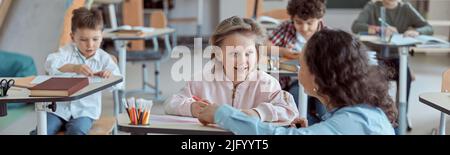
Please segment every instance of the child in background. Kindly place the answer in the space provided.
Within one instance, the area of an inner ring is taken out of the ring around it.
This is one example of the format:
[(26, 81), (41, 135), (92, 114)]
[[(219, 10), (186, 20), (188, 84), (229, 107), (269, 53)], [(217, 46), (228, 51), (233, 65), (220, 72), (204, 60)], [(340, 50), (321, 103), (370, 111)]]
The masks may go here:
[[(112, 75), (117, 76), (121, 76), (117, 65), (113, 60), (111, 56), (103, 50), (99, 48), (102, 41), (103, 19), (100, 11), (94, 10), (89, 10), (85, 8), (80, 8), (73, 11), (71, 27), (71, 38), (73, 42), (59, 49), (58, 52), (50, 54), (47, 58), (45, 68), (49, 75), (71, 75), (98, 76), (104, 78), (108, 78)], [(55, 112), (51, 112), (47, 113), (47, 134), (52, 135), (57, 133), (62, 129), (66, 130), (65, 134), (70, 135), (84, 135), (88, 134), (94, 120), (99, 119), (101, 112), (101, 92), (99, 92), (83, 98), (79, 100), (68, 102), (57, 102), (58, 106)], [(30, 133), (36, 135), (36, 129)], [(120, 88), (120, 84), (115, 86)]]
[[(381, 28), (380, 27), (381, 7), (385, 8), (386, 19), (383, 20), (389, 25), (386, 29), (385, 34), (389, 36), (395, 33), (401, 33), (406, 36), (413, 37), (420, 35), (433, 35), (433, 28), (413, 6), (408, 2), (404, 2), (400, 0), (380, 0), (375, 2), (369, 1), (352, 25), (352, 31), (355, 33), (366, 33), (373, 34), (380, 33)], [(389, 70), (391, 75), (389, 78), (392, 80), (396, 80), (397, 86), (399, 85), (399, 63), (398, 50), (397, 48), (377, 47), (369, 46), (371, 49), (379, 52), (378, 57), (380, 60), (382, 65), (385, 65)], [(407, 81), (406, 83), (407, 87), (406, 98), (407, 104), (406, 109), (408, 109), (408, 103), (411, 86), (413, 79), (413, 75), (408, 65), (407, 70)], [(408, 120), (408, 125), (407, 130), (410, 131), (411, 127), (409, 119)]]
[[(327, 28), (324, 24), (323, 20), (326, 10), (325, 0), (290, 0), (287, 6), (287, 11), (291, 19), (280, 24), (271, 34), (267, 43), (270, 46), (279, 46), (279, 55), (288, 59), (297, 60), (300, 52), (313, 34), (323, 29)], [(307, 118), (309, 123), (312, 124), (322, 121), (321, 117), (327, 112), (325, 107), (321, 104), (319, 100), (308, 95), (308, 103)], [(299, 105), (299, 98), (298, 100), (299, 89), (298, 80), (295, 80), (288, 76), (280, 76), (280, 83), (283, 90), (287, 90), (294, 95), (295, 104)]]
[(216, 50), (213, 53), (212, 60), (214, 67), (209, 72), (217, 78), (213, 80), (193, 81), (188, 81), (186, 86), (177, 94), (174, 95), (166, 101), (165, 106), (166, 113), (170, 114), (197, 117), (201, 110), (206, 106), (210, 104), (228, 104), (235, 108), (239, 109), (248, 115), (256, 117), (263, 121), (273, 122), (274, 121), (291, 121), (299, 114), (291, 94), (281, 90), (279, 83), (276, 79), (264, 72), (257, 69), (258, 53), (257, 48), (264, 43), (265, 37), (265, 33), (254, 20), (233, 16), (221, 22), (217, 27), (210, 40), (210, 44), (220, 48), (220, 51)]

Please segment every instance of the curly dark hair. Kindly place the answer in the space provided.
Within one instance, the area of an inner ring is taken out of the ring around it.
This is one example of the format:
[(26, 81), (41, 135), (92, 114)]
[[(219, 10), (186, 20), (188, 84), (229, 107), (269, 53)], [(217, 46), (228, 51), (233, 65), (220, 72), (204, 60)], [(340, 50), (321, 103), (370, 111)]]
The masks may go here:
[(321, 18), (324, 16), (326, 7), (325, 4), (325, 0), (290, 0), (287, 7), (288, 14), (293, 18), (296, 14), (300, 19), (306, 20), (312, 18)]
[(369, 64), (369, 60), (365, 46), (352, 35), (342, 30), (324, 29), (314, 34), (307, 43), (304, 55), (304, 60), (309, 67), (309, 71), (315, 76), (315, 82), (318, 88), (317, 92), (319, 96), (329, 96), (329, 107), (339, 108), (364, 103), (372, 106), (381, 108), (384, 112), (393, 126), (397, 126), (397, 110), (392, 99), (388, 94), (389, 88), (388, 77), (383, 67)]

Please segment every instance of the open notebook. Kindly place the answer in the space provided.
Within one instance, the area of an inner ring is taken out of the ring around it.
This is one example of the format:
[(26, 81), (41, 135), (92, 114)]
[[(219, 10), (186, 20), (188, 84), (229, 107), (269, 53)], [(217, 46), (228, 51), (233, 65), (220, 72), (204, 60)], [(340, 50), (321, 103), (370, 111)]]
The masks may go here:
[(412, 37), (405, 37), (401, 34), (394, 34), (391, 39), (390, 42), (397, 45), (402, 45), (417, 44), (416, 46), (420, 48), (448, 48), (450, 47), (450, 43), (446, 41), (432, 36), (424, 35), (420, 35), (414, 38)]

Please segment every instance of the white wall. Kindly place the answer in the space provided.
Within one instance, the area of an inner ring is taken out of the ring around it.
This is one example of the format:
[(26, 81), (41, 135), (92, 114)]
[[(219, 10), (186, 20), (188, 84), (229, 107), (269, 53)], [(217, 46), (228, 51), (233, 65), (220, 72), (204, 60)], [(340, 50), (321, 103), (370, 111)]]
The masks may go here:
[[(203, 0), (203, 12), (202, 35), (205, 36), (209, 36), (219, 21), (218, 17), (219, 11), (219, 0)], [(175, 0), (175, 4), (174, 8), (170, 10), (170, 17), (176, 18), (185, 17), (197, 17), (197, 0)], [(178, 35), (187, 35), (191, 36), (196, 34), (196, 24), (177, 24), (173, 26), (177, 31)]]
[(220, 21), (232, 16), (238, 16), (242, 17), (246, 15), (246, 6), (247, 2), (244, 0), (218, 0), (220, 1), (219, 6), (219, 21)]
[(20, 53), (33, 57), (39, 74), (43, 74), (45, 60), (48, 54), (57, 50), (58, 45), (63, 23), (65, 5), (66, 1), (60, 0), (13, 0), (5, 21), (5, 22), (0, 31), (0, 49), (3, 50)]
[[(429, 12), (428, 17), (429, 20), (445, 20), (450, 21), (450, 0), (430, 0)], [(438, 27), (434, 26), (433, 28), (435, 33), (435, 35), (448, 36), (450, 33), (450, 28), (449, 26), (445, 27)]]
[(336, 28), (341, 29), (348, 32), (351, 32), (351, 27), (353, 22), (357, 17), (362, 10), (363, 9), (328, 9), (324, 17), (324, 21), (326, 25), (332, 28)]

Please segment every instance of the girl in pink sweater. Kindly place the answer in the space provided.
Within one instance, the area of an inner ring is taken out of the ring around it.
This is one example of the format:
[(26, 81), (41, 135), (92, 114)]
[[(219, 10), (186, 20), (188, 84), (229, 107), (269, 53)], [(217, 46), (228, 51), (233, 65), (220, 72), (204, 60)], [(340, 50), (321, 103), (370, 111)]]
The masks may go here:
[(254, 20), (233, 16), (221, 22), (217, 27), (210, 40), (211, 45), (217, 47), (212, 49), (212, 60), (203, 68), (210, 68), (205, 72), (210, 72), (210, 78), (205, 78), (205, 74), (198, 74), (194, 75), (194, 79), (198, 79), (198, 76), (202, 76), (202, 80), (198, 81), (188, 81), (185, 87), (178, 93), (166, 100), (165, 107), (166, 114), (197, 117), (202, 108), (208, 104), (228, 104), (235, 108), (241, 109), (241, 111), (251, 116), (258, 117), (262, 121), (272, 122), (281, 121), (291, 121), (298, 116), (298, 111), (295, 105), (292, 95), (285, 91), (281, 90), (279, 83), (274, 77), (262, 71), (258, 71), (257, 62), (259, 57), (257, 48), (262, 45), (265, 39), (265, 33)]

